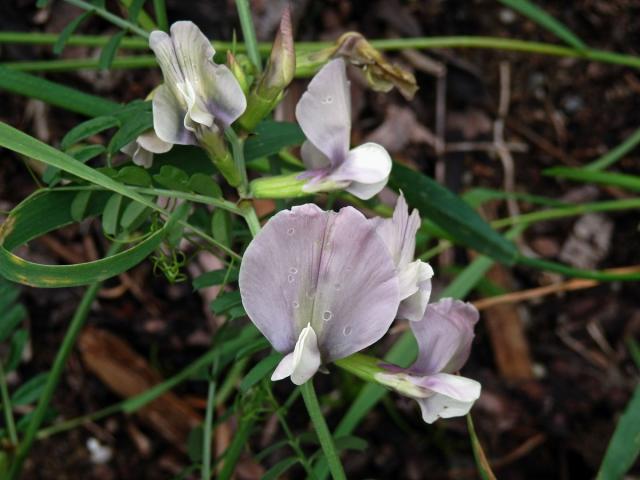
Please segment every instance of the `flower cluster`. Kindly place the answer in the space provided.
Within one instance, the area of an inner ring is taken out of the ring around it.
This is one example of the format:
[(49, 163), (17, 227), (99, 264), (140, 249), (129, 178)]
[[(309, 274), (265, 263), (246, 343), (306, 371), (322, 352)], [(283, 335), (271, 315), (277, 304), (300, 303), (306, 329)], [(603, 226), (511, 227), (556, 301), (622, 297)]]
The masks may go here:
[[(401, 192), (391, 219), (369, 218), (350, 206), (336, 212), (324, 211), (312, 203), (281, 211), (272, 217), (247, 248), (240, 268), (239, 285), (243, 303), (249, 317), (277, 351), (285, 354), (272, 375), (273, 381), (290, 377), (293, 383), (302, 385), (326, 364), (334, 362), (367, 380), (375, 381), (417, 400), (426, 422), (467, 413), (480, 394), (480, 383), (456, 374), (468, 358), (478, 313), (472, 305), (448, 298), (429, 305), (433, 272), (428, 263), (415, 259), (415, 237), (421, 221), (417, 210), (411, 212)], [(248, 188), (245, 171), (231, 157), (223, 134), (237, 120), (241, 135), (246, 135), (277, 105), (296, 70), (290, 15), (286, 10), (267, 67), (251, 86), (235, 57), (229, 56), (231, 68), (213, 63), (214, 49), (202, 33), (191, 21), (172, 24), (169, 34), (154, 30), (148, 40), (161, 68), (165, 82), (152, 92), (153, 130), (141, 135), (125, 149), (137, 164), (151, 166), (152, 154), (166, 152), (176, 144), (202, 147), (229, 183), (244, 196), (286, 198), (340, 189), (367, 200), (386, 187), (393, 163), (385, 148), (372, 142), (351, 148), (351, 99), (344, 58), (333, 59), (324, 65), (311, 81), (295, 108), (296, 119), (306, 139), (300, 150), (305, 172), (253, 180)], [(407, 368), (390, 365), (358, 353), (381, 339), (396, 319), (408, 320), (420, 350), (414, 364)], [(351, 57), (342, 47), (342, 55), (375, 69), (375, 85), (384, 90), (390, 88), (389, 82), (407, 87), (416, 86), (361, 39), (356, 39)]]
[[(473, 327), (479, 317), (473, 305), (450, 299), (427, 305), (431, 290), (430, 281), (433, 272), (428, 264), (413, 260), (416, 231), (421, 219), (416, 211), (409, 215), (405, 199), (400, 196), (392, 219), (368, 219), (351, 207), (342, 208), (339, 212), (323, 211), (312, 203), (281, 211), (271, 218), (246, 250), (241, 266), (239, 281), (243, 304), (251, 320), (277, 350), (285, 355), (273, 373), (273, 381), (289, 377), (298, 386), (307, 381), (325, 364), (337, 361), (349, 370), (349, 362), (345, 359), (378, 341), (387, 331), (396, 318), (408, 318), (419, 347), (419, 355), (414, 364), (406, 369), (378, 362), (363, 378), (375, 381), (417, 400), (421, 407), (424, 420), (430, 423), (437, 419), (466, 414), (480, 393), (480, 384), (455, 374), (467, 360), (473, 336)], [(363, 369), (353, 368), (358, 375)]]

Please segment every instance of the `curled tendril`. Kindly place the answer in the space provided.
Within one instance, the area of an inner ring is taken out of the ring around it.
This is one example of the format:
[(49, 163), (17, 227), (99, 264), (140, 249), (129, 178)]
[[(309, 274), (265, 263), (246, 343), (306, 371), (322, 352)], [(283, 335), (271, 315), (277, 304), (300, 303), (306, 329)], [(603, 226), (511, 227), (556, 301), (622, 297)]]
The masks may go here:
[(153, 261), (153, 271), (158, 276), (160, 271), (171, 284), (186, 281), (187, 277), (181, 270), (186, 263), (186, 255), (182, 252), (173, 248), (170, 254), (167, 254), (160, 249), (159, 254), (155, 255), (150, 259)]

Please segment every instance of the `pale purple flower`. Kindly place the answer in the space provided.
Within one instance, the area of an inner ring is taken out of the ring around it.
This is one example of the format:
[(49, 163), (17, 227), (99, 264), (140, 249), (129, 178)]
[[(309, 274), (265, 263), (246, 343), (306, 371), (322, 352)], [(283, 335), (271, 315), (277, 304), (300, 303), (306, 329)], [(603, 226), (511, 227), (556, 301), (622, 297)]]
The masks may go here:
[(217, 65), (212, 61), (215, 51), (209, 41), (196, 25), (188, 21), (179, 21), (172, 25), (170, 31), (171, 35), (161, 31), (152, 31), (148, 44), (155, 54), (163, 74), (164, 82), (156, 91), (153, 98), (153, 117), (155, 134), (163, 141), (173, 144), (197, 144), (197, 137), (202, 130), (217, 131), (229, 127), (246, 109), (246, 99), (238, 82), (230, 70), (224, 65)]
[(449, 418), (467, 414), (473, 404), (480, 397), (481, 387), (479, 382), (455, 374), (464, 364), (468, 358), (474, 334), (473, 329), (479, 317), (477, 309), (471, 304), (450, 298), (428, 305), (423, 321), (409, 322), (418, 344), (419, 354), (414, 364), (406, 369), (390, 365), (382, 365), (389, 373), (379, 373), (375, 375), (376, 380), (414, 399), (419, 403), (424, 421), (431, 424), (439, 418)]
[(296, 107), (296, 118), (307, 139), (302, 146), (301, 155), (307, 170), (300, 178), (308, 178), (309, 182), (302, 188), (306, 191), (311, 192), (342, 188), (362, 199), (369, 199), (382, 190), (386, 184), (391, 170), (392, 162), (388, 152), (380, 145), (369, 142), (350, 150), (351, 116), (351, 102), (349, 84), (346, 76), (345, 63), (343, 59), (334, 59), (327, 63), (314, 77)]
[(121, 151), (130, 156), (135, 164), (147, 168), (151, 168), (153, 161), (153, 155), (168, 152), (173, 146), (173, 144), (163, 141), (157, 136), (153, 130), (150, 130), (138, 136), (135, 141), (130, 142), (121, 149)]
[(322, 364), (346, 357), (371, 345), (383, 336), (393, 321), (399, 304), (399, 284), (394, 265), (385, 245), (375, 231), (374, 225), (352, 207), (343, 208), (338, 212), (325, 212), (312, 203), (279, 212), (268, 222), (247, 248), (240, 268), (239, 283), (243, 305), (249, 317), (277, 351), (286, 354), (271, 377), (275, 381), (290, 376), (294, 384), (302, 384), (312, 377)]
[(387, 246), (395, 263), (400, 280), (400, 297), (402, 301), (396, 316), (413, 321), (418, 321), (422, 319), (432, 290), (431, 279), (434, 273), (432, 268), (428, 263), (418, 260), (414, 260), (416, 234), (421, 222), (419, 214), (415, 208), (409, 216), (409, 210), (402, 191), (396, 204), (392, 218), (386, 219), (377, 217), (371, 220), (376, 225), (377, 231)]

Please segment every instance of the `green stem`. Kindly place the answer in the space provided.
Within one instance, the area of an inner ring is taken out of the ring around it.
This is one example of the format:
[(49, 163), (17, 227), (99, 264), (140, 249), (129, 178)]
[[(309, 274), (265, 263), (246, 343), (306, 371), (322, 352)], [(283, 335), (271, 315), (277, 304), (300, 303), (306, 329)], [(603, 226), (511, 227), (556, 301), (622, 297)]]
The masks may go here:
[(241, 197), (247, 197), (249, 189), (248, 185), (249, 185), (245, 163), (244, 152), (244, 140), (240, 138), (232, 128), (225, 129), (225, 135), (231, 145), (235, 169), (240, 179), (240, 183), (238, 187), (238, 190)]
[(602, 272), (594, 270), (587, 270), (574, 268), (567, 265), (542, 259), (535, 258), (519, 255), (516, 260), (516, 264), (532, 267), (536, 269), (550, 271), (562, 274), (571, 277), (590, 279), (601, 281), (636, 281), (640, 280), (640, 273), (615, 274)]
[(250, 200), (246, 200), (241, 203), (241, 208), (243, 209), (245, 222), (246, 222), (253, 237), (257, 235), (261, 229), (260, 223), (254, 208)]
[(203, 447), (202, 474), (201, 476), (202, 480), (210, 480), (211, 476), (211, 467), (212, 463), (211, 450), (212, 439), (213, 417), (213, 412), (215, 404), (216, 386), (216, 381), (212, 378), (209, 382), (206, 411), (203, 432)]
[(218, 477), (221, 480), (226, 480), (230, 479), (234, 472), (237, 463), (243, 450), (245, 447), (252, 429), (254, 422), (254, 417), (241, 417), (238, 428), (235, 433), (232, 441), (225, 453), (223, 466)]
[[(244, 215), (244, 213), (235, 203), (222, 199), (174, 190), (129, 186), (127, 187), (137, 192), (143, 194), (188, 200), (196, 203), (200, 203), (209, 205), (226, 210), (237, 215)], [(89, 185), (85, 186), (55, 187), (51, 191), (86, 191), (91, 190), (102, 191), (106, 189), (97, 185)]]
[[(296, 454), (308, 477), (315, 480), (316, 478), (315, 474), (306, 456), (300, 447), (300, 440), (295, 436), (293, 434), (287, 423), (283, 412), (287, 410), (287, 407), (280, 405), (273, 393), (271, 388), (268, 389), (268, 394), (275, 408), (275, 413), (292, 449)], [(299, 392), (299, 388), (293, 391), (295, 392)]]
[(96, 6), (83, 0), (64, 0), (65, 2), (87, 11), (92, 11), (97, 15), (119, 27), (137, 34), (145, 38), (149, 38), (149, 33), (136, 25), (113, 14), (102, 8)]
[[(61, 345), (56, 355), (45, 385), (23, 438), (12, 462), (8, 478), (14, 480), (18, 478), (25, 460), (36, 437), (39, 428), (44, 418), (62, 374), (68, 357), (69, 356), (81, 329), (84, 325), (93, 303), (101, 286), (101, 282), (95, 282), (86, 291), (70, 323)], [(122, 245), (116, 243), (111, 246), (107, 255), (114, 255)]]
[[(410, 48), (430, 49), (439, 48), (479, 48), (521, 52), (581, 59), (636, 68), (640, 68), (640, 57), (612, 52), (597, 50), (585, 50), (581, 51), (557, 45), (511, 39), (468, 36), (470, 37), (441, 37), (375, 40), (371, 42), (373, 46), (383, 51), (391, 51)], [(99, 67), (99, 61), (95, 59), (70, 59), (63, 60), (24, 62), (10, 62), (1, 64), (17, 70), (30, 71), (62, 71), (75, 70), (79, 68), (94, 69)], [(114, 58), (113, 68), (139, 68), (156, 66), (156, 62), (153, 56), (137, 56)], [(50, 44), (52, 39), (44, 33), (34, 39), (21, 37), (19, 33), (9, 32), (3, 36), (0, 32), (0, 43), (17, 43)], [(108, 41), (108, 37), (90, 36), (72, 36), (66, 44), (75, 45), (102, 46)], [(301, 56), (331, 45), (325, 41), (314, 43), (297, 43), (296, 47)], [(309, 77), (322, 65), (302, 61), (296, 69), (296, 77)], [(132, 39), (128, 38), (123, 40), (123, 48), (136, 49), (146, 48), (146, 44), (140, 44)], [(217, 51), (229, 50), (233, 48), (231, 42), (212, 42)], [(269, 53), (270, 44), (257, 44), (258, 55)], [(237, 51), (246, 50), (240, 46)], [(53, 39), (58, 38), (54, 34)]]
[(259, 50), (249, 4), (249, 0), (236, 0), (236, 5), (246, 48), (249, 58), (256, 68), (257, 72), (261, 72), (262, 68), (261, 56)]
[[(26, 72), (57, 72), (72, 71), (82, 69), (99, 69), (99, 59), (91, 59), (79, 58), (77, 59), (70, 59), (31, 61), (10, 62), (2, 63), (2, 66), (15, 70)], [(110, 68), (115, 69), (130, 69), (155, 67), (157, 62), (154, 56), (146, 55), (123, 57), (123, 56), (114, 58)]]
[(316, 431), (317, 436), (320, 443), (329, 467), (330, 472), (335, 480), (346, 480), (345, 473), (334, 445), (333, 439), (323, 416), (313, 384), (313, 379), (311, 379), (299, 387), (301, 391), (308, 413)]
[(240, 378), (243, 374), (249, 360), (249, 357), (244, 357), (233, 364), (218, 391), (216, 399), (216, 407), (224, 404), (226, 400), (236, 387)]
[(3, 362), (0, 360), (0, 392), (2, 400), (2, 405), (5, 417), (6, 424), (11, 444), (15, 446), (18, 444), (18, 439), (12, 409), (12, 405), (7, 386)]
[(153, 0), (154, 11), (156, 17), (156, 21), (160, 30), (168, 32), (168, 20), (165, 2), (165, 0)]
[(495, 228), (499, 228), (514, 225), (527, 225), (531, 223), (580, 215), (586, 213), (612, 211), (640, 208), (640, 198), (625, 199), (588, 203), (571, 206), (547, 209), (517, 216), (504, 218), (491, 222), (491, 225)]

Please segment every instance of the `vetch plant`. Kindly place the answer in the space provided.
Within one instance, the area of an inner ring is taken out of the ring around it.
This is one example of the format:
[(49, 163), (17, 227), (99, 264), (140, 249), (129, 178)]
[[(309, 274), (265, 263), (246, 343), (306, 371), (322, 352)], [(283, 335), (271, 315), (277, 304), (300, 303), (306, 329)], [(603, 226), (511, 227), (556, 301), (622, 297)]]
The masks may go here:
[[(9, 343), (0, 362), (0, 394), (5, 428), (0, 430), (0, 478), (17, 479), (35, 441), (118, 412), (133, 413), (180, 383), (207, 374), (205, 421), (192, 434), (203, 446), (186, 470), (199, 471), (202, 479), (230, 478), (257, 425), (266, 415), (277, 420), (286, 439), (270, 445), (253, 460), (272, 467), (264, 476), (275, 478), (297, 465), (311, 478), (345, 478), (335, 439), (346, 445), (358, 423), (390, 389), (416, 400), (426, 423), (467, 414), (481, 394), (480, 383), (459, 374), (469, 356), (479, 313), (473, 305), (450, 297), (463, 298), (473, 290), (492, 263), (517, 264), (600, 281), (637, 280), (639, 273), (586, 271), (521, 254), (511, 239), (531, 223), (594, 211), (639, 208), (640, 200), (629, 198), (554, 208), (499, 220), (492, 225), (514, 227), (503, 235), (474, 212), (475, 207), (422, 173), (393, 160), (382, 145), (367, 143), (351, 148), (352, 113), (347, 64), (362, 68), (370, 87), (380, 93), (395, 87), (409, 100), (418, 88), (413, 73), (392, 63), (374, 46), (389, 46), (390, 42), (370, 42), (357, 32), (344, 33), (333, 45), (306, 43), (296, 50), (290, 10), (285, 9), (272, 47), (257, 44), (247, 0), (236, 0), (245, 45), (217, 42), (216, 49), (193, 22), (177, 21), (169, 29), (162, 0), (154, 1), (155, 21), (143, 8), (145, 2), (126, 2), (129, 14), (121, 18), (94, 2), (68, 1), (87, 11), (57, 38), (56, 51), (68, 40), (103, 45), (100, 67), (129, 65), (160, 67), (164, 81), (146, 98), (123, 105), (0, 65), (0, 86), (89, 117), (69, 131), (56, 149), (4, 123), (0, 123), (0, 146), (48, 167), (38, 176), (34, 192), (14, 207), (0, 226), (0, 274), (10, 281), (40, 288), (88, 286), (48, 371), (29, 381), (12, 394), (7, 375), (20, 379), (20, 364), (30, 331), (19, 326), (27, 315), (13, 286), (0, 281), (0, 304), (10, 309), (0, 323), (0, 340)], [(50, 419), (52, 399), (78, 335), (92, 313), (102, 281), (119, 276), (147, 259), (172, 282), (187, 278), (180, 268), (204, 251), (219, 269), (194, 278), (194, 289), (216, 288), (215, 299), (203, 294), (217, 321), (211, 331), (211, 343), (191, 364), (141, 394), (76, 419)], [(39, 264), (20, 256), (36, 238), (89, 219), (104, 233), (105, 258), (72, 265)], [(433, 271), (426, 259), (455, 243), (483, 254), (450, 282), (439, 301), (431, 302)], [(636, 137), (586, 171), (555, 170), (556, 175), (613, 184), (620, 189), (636, 184), (627, 175), (598, 172), (639, 142)], [(309, 455), (288, 423), (288, 414), (301, 393), (323, 455)], [(111, 38), (75, 37), (72, 31), (86, 17), (96, 14), (123, 30)], [(226, 451), (214, 460), (211, 447), (219, 411), (232, 418), (234, 434)], [(292, 99), (294, 122), (277, 122), (270, 116), (295, 89), (288, 86), (299, 76), (301, 97)], [(317, 372), (332, 374), (324, 379), (336, 401), (321, 407), (313, 387)], [(592, 51), (585, 47), (571, 55), (637, 65), (625, 56)], [(390, 43), (410, 47), (444, 44), (444, 39), (397, 39)], [(150, 47), (156, 57), (115, 56), (118, 48), (144, 48)], [(474, 40), (468, 36), (447, 46), (506, 44), (509, 39)], [(345, 414), (331, 433), (324, 415)], [(271, 466), (270, 452), (294, 454)], [(541, 45), (519, 41), (510, 47), (535, 49)], [(560, 45), (547, 45), (545, 51), (563, 55)], [(355, 374), (366, 386), (345, 385)], [(394, 208), (381, 200), (395, 196), (399, 194)], [(228, 65), (213, 62), (217, 49)], [(275, 389), (271, 380), (291, 379)], [(476, 453), (480, 445), (470, 429)], [(289, 398), (280, 402), (281, 392), (289, 392)], [(360, 387), (357, 396), (343, 394)], [(527, 195), (534, 204), (541, 198)]]

